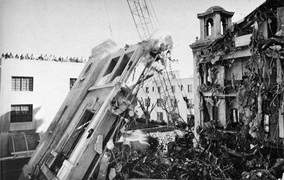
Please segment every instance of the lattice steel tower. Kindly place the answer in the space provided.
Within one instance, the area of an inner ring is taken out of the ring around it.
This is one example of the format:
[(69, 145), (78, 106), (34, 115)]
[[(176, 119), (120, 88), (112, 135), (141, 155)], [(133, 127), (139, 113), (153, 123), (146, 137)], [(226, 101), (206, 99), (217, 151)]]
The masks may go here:
[(151, 2), (150, 0), (127, 0), (135, 25), (141, 40), (145, 40), (149, 38), (152, 33), (157, 29), (158, 23), (156, 15)]

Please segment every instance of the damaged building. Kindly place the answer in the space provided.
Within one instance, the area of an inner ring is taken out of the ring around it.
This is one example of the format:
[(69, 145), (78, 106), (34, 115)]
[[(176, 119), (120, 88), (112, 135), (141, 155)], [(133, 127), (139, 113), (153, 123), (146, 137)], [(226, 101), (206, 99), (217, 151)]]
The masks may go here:
[(242, 20), (236, 23), (231, 24), (231, 18), (234, 13), (226, 11), (222, 7), (218, 6), (211, 7), (204, 13), (197, 14), (200, 21), (200, 38), (190, 45), (193, 51), (194, 56), (196, 97), (195, 102), (195, 117), (197, 126), (202, 126), (209, 122), (225, 129), (235, 129), (240, 126), (246, 126), (249, 134), (254, 138), (263, 137), (268, 140), (279, 140), (284, 137), (284, 125), (283, 121), (284, 105), (283, 97), (284, 83), (283, 79), (284, 57), (284, 2), (277, 0), (268, 0), (253, 11)]
[[(121, 136), (128, 133), (124, 131), (136, 118), (134, 107), (138, 91), (146, 80), (152, 77), (157, 73), (161, 73), (163, 65), (160, 62), (165, 59), (164, 53), (172, 50), (173, 43), (171, 36), (167, 36), (162, 39), (152, 39), (133, 45), (118, 49), (116, 43), (109, 39), (92, 49), (92, 54), (68, 95), (61, 106), (30, 160), (24, 167), (21, 175), (19, 179), (94, 179), (106, 179), (108, 167), (111, 156), (110, 151), (119, 139), (125, 142), (126, 137)], [(172, 118), (177, 114), (172, 113)]]
[(276, 0), (267, 0), (237, 23), (232, 23), (231, 19), (234, 13), (227, 11), (219, 6), (210, 7), (206, 12), (196, 15), (200, 21), (200, 38), (190, 45), (193, 52), (195, 77), (194, 76), (195, 102), (195, 133), (205, 151), (215, 154), (220, 165), (226, 162), (222, 157), (227, 157), (232, 164), (228, 176), (234, 179), (274, 179), (283, 178), (283, 149), (284, 127), (283, 115), (284, 111), (284, 99), (283, 95), (284, 85), (283, 75), (284, 61), (284, 1)]

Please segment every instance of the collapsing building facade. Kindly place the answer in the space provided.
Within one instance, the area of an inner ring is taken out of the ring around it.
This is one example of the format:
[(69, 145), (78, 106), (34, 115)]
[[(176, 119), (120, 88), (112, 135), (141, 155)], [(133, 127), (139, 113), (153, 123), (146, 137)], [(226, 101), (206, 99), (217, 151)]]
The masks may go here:
[(225, 10), (219, 6), (213, 6), (203, 13), (197, 14), (200, 21), (200, 38), (190, 45), (193, 51), (195, 71), (194, 83), (195, 93), (195, 132), (206, 151), (211, 152), (221, 159), (220, 153), (230, 158), (234, 168), (229, 171), (233, 173), (232, 177), (246, 179), (257, 179), (261, 178), (268, 179), (283, 178), (283, 162), (284, 114), (284, 36), (284, 1), (276, 0), (267, 0), (239, 22), (232, 24), (231, 19), (234, 13)]
[(156, 39), (150, 39), (146, 41), (117, 50), (115, 41), (109, 40), (97, 46), (92, 50), (92, 54), (68, 95), (55, 116), (51, 124), (41, 140), (29, 163), (24, 166), (23, 171), (19, 179), (61, 179), (105, 179), (110, 158), (107, 146), (113, 146), (123, 134), (130, 123), (134, 121), (136, 116), (134, 109), (137, 94), (144, 81), (154, 76), (154, 73), (161, 73), (164, 66), (161, 62), (164, 58), (166, 53), (172, 51), (173, 42), (170, 35), (164, 38)]
[(190, 46), (193, 50), (195, 63), (196, 67), (195, 86), (197, 88), (195, 106), (195, 117), (197, 126), (202, 126), (208, 122), (213, 123), (226, 129), (233, 129), (240, 126), (247, 126), (247, 131), (252, 138), (264, 137), (271, 140), (275, 140), (280, 138), (284, 138), (284, 125), (283, 121), (284, 105), (283, 97), (284, 83), (283, 79), (284, 57), (284, 1), (270, 0), (264, 3), (252, 12), (241, 21), (230, 26), (233, 13), (225, 11), (223, 8), (216, 6), (209, 9), (204, 13), (198, 14), (201, 24), (201, 38)]

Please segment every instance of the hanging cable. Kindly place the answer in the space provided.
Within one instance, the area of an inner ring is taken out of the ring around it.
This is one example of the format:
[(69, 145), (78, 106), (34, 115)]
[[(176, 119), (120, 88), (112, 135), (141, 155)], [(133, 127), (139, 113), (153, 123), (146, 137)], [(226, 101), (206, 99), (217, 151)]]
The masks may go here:
[(104, 0), (105, 7), (107, 15), (108, 22), (109, 26), (110, 34), (111, 32), (111, 36), (113, 39), (113, 33), (111, 27), (109, 15), (107, 5), (106, 4), (106, 0)]

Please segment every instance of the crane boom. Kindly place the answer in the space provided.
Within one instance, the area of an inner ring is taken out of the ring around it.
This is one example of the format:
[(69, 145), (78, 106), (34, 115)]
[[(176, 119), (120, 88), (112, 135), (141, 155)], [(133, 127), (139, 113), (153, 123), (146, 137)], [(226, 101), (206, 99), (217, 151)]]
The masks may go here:
[(132, 16), (133, 19), (140, 38), (141, 40), (145, 40), (149, 38), (152, 33), (156, 30), (157, 23), (157, 19), (154, 13), (155, 13), (152, 5), (151, 2), (147, 2), (147, 0), (127, 0)]

